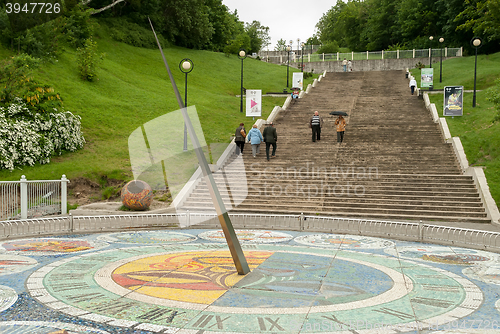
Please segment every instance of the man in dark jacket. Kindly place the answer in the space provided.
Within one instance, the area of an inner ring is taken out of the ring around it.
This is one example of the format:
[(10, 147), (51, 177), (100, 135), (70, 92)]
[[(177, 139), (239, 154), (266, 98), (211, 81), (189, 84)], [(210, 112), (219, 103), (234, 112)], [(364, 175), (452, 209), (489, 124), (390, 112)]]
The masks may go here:
[(266, 144), (266, 155), (268, 162), (270, 159), (269, 152), (271, 144), (273, 146), (272, 155), (271, 157), (274, 158), (276, 157), (275, 152), (276, 152), (277, 132), (273, 125), (273, 122), (270, 122), (268, 127), (265, 128), (263, 133), (263, 137)]
[(312, 130), (312, 141), (315, 142), (317, 138), (318, 142), (320, 140), (321, 128), (323, 124), (323, 120), (319, 115), (318, 111), (315, 111), (313, 116), (311, 117), (309, 126)]

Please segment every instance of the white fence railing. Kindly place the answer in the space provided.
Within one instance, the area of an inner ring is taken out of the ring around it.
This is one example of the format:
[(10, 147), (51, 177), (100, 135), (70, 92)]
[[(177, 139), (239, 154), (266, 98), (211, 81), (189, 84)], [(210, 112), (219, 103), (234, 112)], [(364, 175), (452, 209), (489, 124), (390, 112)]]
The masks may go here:
[(300, 62), (336, 61), (351, 60), (372, 60), (395, 59), (423, 58), (438, 57), (461, 57), (463, 54), (463, 48), (438, 48), (436, 49), (417, 49), (409, 50), (379, 51), (353, 52), (343, 53), (339, 52), (335, 53), (305, 53), (303, 54), (294, 52), (289, 55), (285, 52), (284, 54), (275, 54), (263, 52), (261, 56), (261, 60), (275, 63)]
[[(500, 253), (500, 233), (496, 232), (435, 225), (426, 223), (387, 221), (320, 216), (252, 214), (228, 214), (235, 229), (243, 229), (287, 230), (361, 235), (456, 246), (492, 251)], [(88, 233), (122, 231), (129, 231), (133, 229), (204, 228), (212, 228), (221, 229), (216, 213), (209, 213), (183, 212), (185, 213), (93, 216), (75, 216), (69, 215), (62, 217), (0, 221), (0, 240), (39, 236), (58, 235), (72, 233)]]
[(67, 214), (67, 184), (69, 181), (64, 174), (60, 180), (29, 180), (23, 175), (20, 181), (0, 181), (0, 220), (11, 219), (25, 219), (49, 215), (62, 214)]

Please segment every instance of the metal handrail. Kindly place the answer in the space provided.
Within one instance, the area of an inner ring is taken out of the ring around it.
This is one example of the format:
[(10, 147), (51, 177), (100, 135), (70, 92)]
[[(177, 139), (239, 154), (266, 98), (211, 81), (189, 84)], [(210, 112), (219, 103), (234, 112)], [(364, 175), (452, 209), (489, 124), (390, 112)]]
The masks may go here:
[[(436, 225), (423, 223), (390, 221), (323, 216), (258, 214), (252, 213), (230, 213), (229, 215), (235, 228), (242, 229), (306, 231), (320, 233), (352, 234), (420, 242), (424, 242), (500, 252), (500, 232), (495, 232)], [(137, 229), (145, 229), (221, 228), (216, 214), (211, 212), (189, 212), (184, 212), (165, 214), (144, 214), (93, 216), (65, 216), (33, 219), (4, 221), (0, 222), (0, 240), (29, 237), (68, 234), (126, 231)]]

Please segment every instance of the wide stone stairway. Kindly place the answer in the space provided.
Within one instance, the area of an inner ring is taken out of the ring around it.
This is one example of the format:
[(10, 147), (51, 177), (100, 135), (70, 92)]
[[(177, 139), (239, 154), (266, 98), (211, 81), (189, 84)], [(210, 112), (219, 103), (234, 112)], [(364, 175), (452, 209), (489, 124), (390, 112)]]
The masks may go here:
[[(489, 222), (472, 178), (462, 174), (450, 143), (445, 143), (437, 124), (433, 122), (421, 99), (411, 94), (403, 71), (329, 73), (307, 94), (280, 114), (275, 121), (278, 137), (277, 158), (266, 161), (264, 143), (257, 158), (252, 157), (250, 144), (246, 144), (243, 155), (234, 155), (222, 171), (214, 175), (226, 205), (233, 212), (256, 212), (274, 214), (308, 214), (371, 219), (439, 221)], [(192, 211), (214, 210), (206, 185), (203, 180), (183, 203), (182, 208)], [(338, 145), (334, 117), (328, 114), (332, 111), (344, 111), (348, 113), (344, 144)], [(312, 142), (309, 120), (316, 109), (324, 120), (320, 141)]]

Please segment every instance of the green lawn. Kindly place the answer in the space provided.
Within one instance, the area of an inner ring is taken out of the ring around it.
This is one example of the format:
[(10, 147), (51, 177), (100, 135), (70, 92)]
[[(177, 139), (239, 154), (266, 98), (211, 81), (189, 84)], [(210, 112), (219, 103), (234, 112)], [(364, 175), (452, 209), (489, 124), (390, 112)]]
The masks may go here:
[[(491, 55), (478, 57), (477, 80), (476, 107), (472, 107), (473, 93), (464, 93), (463, 116), (459, 117), (445, 117), (452, 136), (460, 137), (463, 146), (470, 165), (475, 166), (484, 166), (484, 170), (491, 193), (497, 204), (500, 205), (500, 122), (491, 123), (496, 111), (493, 104), (487, 100), (487, 90), (500, 75), (500, 53)], [(441, 89), (445, 86), (463, 86), (467, 90), (473, 89), (474, 71), (474, 56), (449, 60), (443, 63), (443, 82), (439, 84), (439, 65), (434, 73), (435, 89)], [(443, 94), (429, 94), (431, 103), (435, 103), (440, 117), (442, 117), (443, 103)], [(413, 75), (419, 80), (419, 70), (412, 70)]]
[[(434, 89), (442, 89), (446, 86), (463, 86), (467, 90), (472, 90), (474, 86), (474, 66), (475, 56), (470, 57), (461, 57), (449, 59), (442, 62), (442, 81), (440, 84), (440, 62), (433, 63), (434, 75), (433, 79)], [(500, 53), (496, 53), (489, 55), (479, 55), (477, 59), (477, 77), (476, 84), (478, 91), (492, 86), (496, 78), (500, 77)], [(420, 70), (415, 68), (410, 71), (416, 79), (420, 88)]]
[[(177, 101), (159, 50), (134, 47), (108, 39), (102, 28), (97, 39), (99, 51), (106, 54), (99, 73), (99, 80), (94, 82), (83, 82), (78, 75), (75, 50), (67, 49), (54, 64), (45, 64), (36, 74), (36, 78), (53, 86), (63, 99), (65, 108), (82, 117), (82, 129), (87, 142), (83, 150), (53, 158), (50, 164), (33, 166), (11, 171), (0, 171), (0, 180), (19, 180), (22, 174), (29, 179), (53, 179), (65, 174), (69, 179), (82, 176), (94, 179), (105, 177), (127, 180), (132, 178), (128, 149), (128, 137), (136, 129), (145, 123), (167, 113), (179, 109)], [(193, 70), (188, 76), (188, 105), (196, 107), (207, 143), (229, 143), (239, 122), (245, 122), (248, 130), (253, 121), (240, 112), (240, 98), (236, 96), (240, 93), (241, 76), (241, 60), (234, 55), (172, 47), (163, 50), (183, 99), (184, 97), (184, 75), (179, 69), (180, 60), (190, 58), (194, 64)], [(286, 67), (247, 58), (244, 62), (244, 87), (248, 89), (261, 89), (263, 94), (270, 92), (280, 92), (287, 86)], [(276, 105), (282, 106), (286, 97), (263, 97), (262, 108), (262, 118), (266, 119)], [(314, 80), (316, 76), (305, 80), (305, 87)], [(8, 53), (5, 49), (0, 51), (0, 55), (6, 57)], [(299, 70), (290, 68), (290, 81), (293, 72)]]

